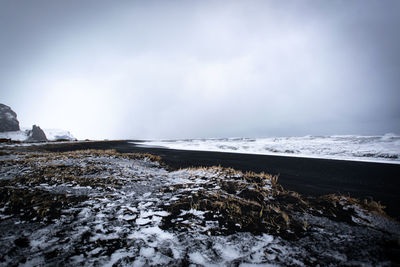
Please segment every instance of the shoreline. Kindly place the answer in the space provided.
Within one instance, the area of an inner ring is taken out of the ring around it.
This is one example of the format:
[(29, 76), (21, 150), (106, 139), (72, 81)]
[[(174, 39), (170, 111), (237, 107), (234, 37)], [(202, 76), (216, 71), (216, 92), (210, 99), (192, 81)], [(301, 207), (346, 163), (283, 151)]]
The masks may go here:
[(352, 157), (347, 158), (324, 156), (317, 157), (317, 156), (303, 154), (277, 153), (273, 153), (267, 154), (269, 153), (256, 152), (248, 153), (241, 151), (222, 151), (218, 150), (194, 149), (184, 149), (172, 148), (165, 146), (151, 145), (147, 145), (139, 144), (134, 142), (130, 142), (138, 147), (149, 148), (169, 149), (171, 150), (194, 151), (211, 152), (230, 153), (250, 155), (263, 155), (267, 156), (290, 157), (298, 158), (313, 159), (325, 159), (329, 160), (348, 161), (363, 162), (372, 163), (395, 164), (400, 165), (400, 161), (381, 159), (383, 160), (366, 158), (367, 159), (359, 158), (355, 158), (357, 157), (351, 158)]
[(400, 200), (400, 165), (396, 164), (376, 163), (352, 161), (276, 156), (266, 155), (232, 153), (183, 150), (137, 146), (136, 143), (140, 144), (141, 140), (116, 140), (114, 141), (98, 141), (44, 144), (35, 148), (37, 149), (54, 152), (61, 152), (86, 149), (113, 149), (122, 153), (148, 153), (160, 156), (165, 163), (172, 169), (176, 169), (189, 167), (214, 166), (230, 167), (243, 172), (250, 171), (259, 173), (263, 172), (279, 176), (279, 183), (288, 190), (295, 191), (303, 195), (317, 196), (321, 195), (334, 194), (348, 195), (360, 199), (372, 199), (379, 202), (386, 207), (387, 214), (398, 220), (400, 219), (400, 208), (397, 204)]

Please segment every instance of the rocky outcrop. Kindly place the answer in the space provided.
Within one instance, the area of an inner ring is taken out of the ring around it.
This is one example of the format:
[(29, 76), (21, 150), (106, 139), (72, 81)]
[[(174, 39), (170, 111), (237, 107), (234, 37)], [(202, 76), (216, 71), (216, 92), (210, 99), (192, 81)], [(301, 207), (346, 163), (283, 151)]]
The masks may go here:
[(29, 138), (26, 140), (29, 142), (44, 142), (48, 141), (48, 140), (44, 132), (39, 126), (33, 125), (32, 130), (29, 131)]
[(17, 119), (17, 115), (9, 106), (2, 104), (0, 104), (0, 132), (16, 131), (20, 131), (19, 122)]
[(8, 106), (0, 103), (0, 143), (21, 142), (36, 142), (59, 141), (76, 141), (77, 139), (71, 135), (71, 133), (67, 131), (56, 129), (47, 129), (46, 131), (42, 130), (39, 126), (33, 124), (32, 130), (20, 130), (19, 122), (17, 119), (17, 114)]

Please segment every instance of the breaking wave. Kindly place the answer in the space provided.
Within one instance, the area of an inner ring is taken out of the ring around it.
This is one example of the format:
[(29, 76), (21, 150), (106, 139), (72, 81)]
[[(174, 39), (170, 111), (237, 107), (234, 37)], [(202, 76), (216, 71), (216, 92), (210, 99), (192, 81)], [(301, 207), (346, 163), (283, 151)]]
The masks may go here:
[(277, 155), (335, 159), (348, 160), (358, 160), (378, 162), (400, 163), (400, 136), (393, 134), (386, 134), (379, 136), (337, 135), (327, 136), (319, 136), (287, 137), (249, 138), (230, 138), (208, 139), (194, 139), (174, 140), (152, 141), (143, 143), (144, 145), (159, 146), (175, 149), (192, 150), (229, 152), (255, 154)]

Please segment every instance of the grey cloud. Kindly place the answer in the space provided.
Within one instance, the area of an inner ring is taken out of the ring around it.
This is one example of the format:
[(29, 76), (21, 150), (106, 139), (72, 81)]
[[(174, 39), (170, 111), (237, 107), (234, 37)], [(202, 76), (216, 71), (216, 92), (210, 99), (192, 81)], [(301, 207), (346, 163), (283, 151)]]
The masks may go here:
[(400, 5), (397, 1), (255, 1), (146, 1), (146, 3), (126, 1), (73, 1), (56, 3), (52, 1), (18, 2), (5, 1), (0, 4), (1, 34), (7, 41), (0, 43), (0, 76), (3, 86), (0, 96), (3, 102), (15, 107), (25, 125), (38, 123), (48, 127), (68, 128), (81, 138), (163, 138), (329, 134), (381, 134), (387, 132), (400, 132), (399, 80), (400, 38), (396, 31), (400, 24), (398, 13)]

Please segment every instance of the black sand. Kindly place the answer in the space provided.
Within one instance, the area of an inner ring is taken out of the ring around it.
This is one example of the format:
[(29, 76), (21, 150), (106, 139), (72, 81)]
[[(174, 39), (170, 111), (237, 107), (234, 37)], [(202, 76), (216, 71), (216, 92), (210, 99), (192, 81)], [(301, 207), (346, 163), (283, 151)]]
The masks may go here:
[[(119, 152), (132, 152), (149, 153), (161, 156), (164, 162), (173, 168), (180, 168), (194, 166), (207, 166), (220, 165), (224, 167), (231, 167), (238, 170), (245, 171), (264, 172), (272, 174), (279, 174), (279, 182), (285, 189), (292, 190), (304, 195), (321, 195), (334, 193), (348, 195), (361, 199), (370, 198), (387, 206), (386, 211), (390, 216), (400, 219), (400, 164), (395, 164), (319, 159), (261, 155), (215, 152), (192, 151), (145, 147), (138, 146), (127, 141), (100, 141), (98, 142), (86, 142), (51, 144), (43, 146), (45, 150), (57, 152), (85, 149), (115, 149)], [(138, 145), (141, 141), (133, 141)]]

